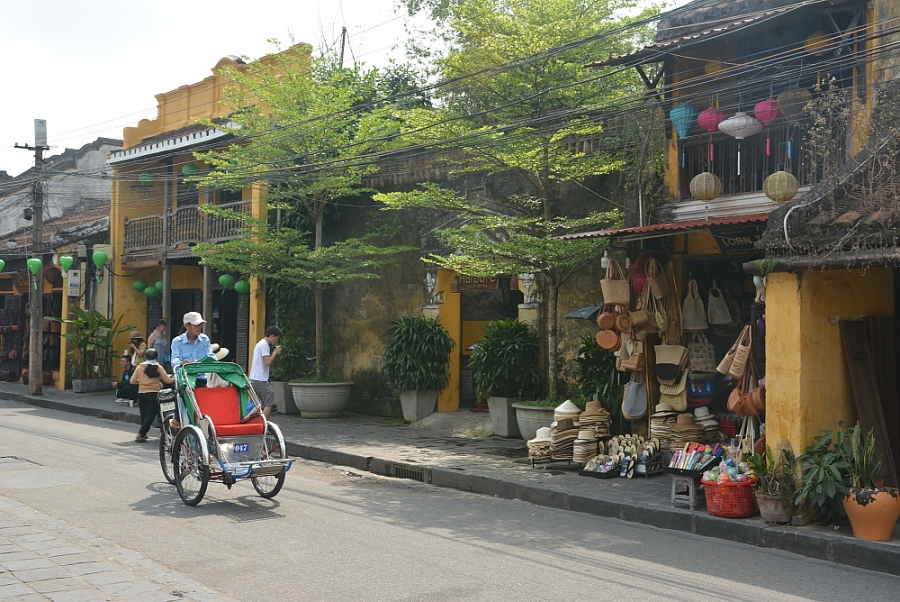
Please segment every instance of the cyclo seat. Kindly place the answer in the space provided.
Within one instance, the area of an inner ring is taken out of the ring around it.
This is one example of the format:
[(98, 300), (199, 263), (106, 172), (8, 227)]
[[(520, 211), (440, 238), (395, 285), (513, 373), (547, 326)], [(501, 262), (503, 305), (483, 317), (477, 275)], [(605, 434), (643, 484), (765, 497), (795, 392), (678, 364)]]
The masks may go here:
[(241, 409), (239, 392), (235, 386), (224, 387), (208, 388), (203, 387), (194, 389), (194, 396), (201, 413), (208, 416), (211, 420), (218, 436), (262, 435), (265, 431), (265, 420), (259, 415), (241, 423)]

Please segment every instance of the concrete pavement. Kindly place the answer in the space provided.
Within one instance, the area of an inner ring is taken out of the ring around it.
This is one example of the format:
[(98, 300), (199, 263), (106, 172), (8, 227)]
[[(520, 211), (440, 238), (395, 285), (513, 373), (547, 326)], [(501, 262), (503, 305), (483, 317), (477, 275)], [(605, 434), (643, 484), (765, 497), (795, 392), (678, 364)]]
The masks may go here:
[[(758, 518), (729, 519), (710, 516), (702, 506), (694, 511), (670, 504), (671, 476), (643, 478), (603, 480), (579, 476), (576, 468), (560, 463), (534, 467), (527, 461), (525, 441), (488, 436), (491, 432), (489, 415), (463, 412), (434, 415), (412, 426), (396, 419), (350, 414), (340, 419), (303, 419), (293, 414), (272, 416), (282, 430), (290, 455), (395, 477), (410, 478), (443, 486), (510, 499), (519, 499), (544, 506), (608, 517), (801, 554), (805, 556), (900, 575), (900, 526), (891, 542), (870, 542), (853, 538), (848, 525), (839, 529), (820, 526), (769, 526)], [(114, 403), (112, 393), (80, 394), (46, 388), (42, 397), (29, 396), (27, 388), (19, 383), (0, 383), (0, 398), (43, 407), (138, 424), (138, 409)]]

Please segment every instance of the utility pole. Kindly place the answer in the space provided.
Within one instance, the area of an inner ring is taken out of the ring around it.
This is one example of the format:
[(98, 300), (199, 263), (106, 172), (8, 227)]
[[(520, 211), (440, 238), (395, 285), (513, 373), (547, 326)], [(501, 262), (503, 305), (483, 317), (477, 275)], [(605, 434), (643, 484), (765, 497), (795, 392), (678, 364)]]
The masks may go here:
[(345, 48), (347, 40), (347, 31), (346, 27), (342, 27), (341, 41), (340, 60), (340, 68), (342, 69), (344, 65), (344, 58)]
[[(29, 391), (31, 395), (42, 395), (43, 358), (42, 339), (43, 305), (42, 282), (42, 268), (31, 276), (32, 284), (30, 291), (31, 302), (29, 353)], [(43, 261), (42, 236), (43, 194), (45, 175), (45, 166), (43, 158), (43, 151), (48, 150), (46, 120), (34, 119), (35, 143), (34, 147), (15, 145), (15, 147), (35, 151), (35, 166), (38, 173), (38, 179), (33, 186), (33, 222), (32, 257)]]

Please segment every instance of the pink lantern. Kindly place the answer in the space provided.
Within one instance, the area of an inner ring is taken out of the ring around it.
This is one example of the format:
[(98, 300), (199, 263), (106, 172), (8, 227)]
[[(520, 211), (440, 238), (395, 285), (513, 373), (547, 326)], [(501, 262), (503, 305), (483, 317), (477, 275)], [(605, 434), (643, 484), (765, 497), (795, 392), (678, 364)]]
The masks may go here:
[(710, 106), (699, 114), (697, 118), (698, 125), (708, 132), (713, 132), (717, 130), (721, 122), (725, 120), (725, 114), (716, 107)]
[(722, 122), (719, 126), (720, 131), (735, 138), (738, 142), (737, 159), (737, 175), (741, 175), (741, 148), (740, 141), (745, 138), (757, 134), (762, 130), (763, 126), (761, 122), (743, 112), (739, 111), (734, 116)]
[[(770, 97), (756, 104), (754, 108), (754, 115), (767, 126), (782, 116), (781, 112), (775, 99)], [(766, 134), (766, 157), (771, 156), (771, 143), (768, 126)]]
[[(725, 120), (725, 114), (716, 107), (710, 106), (699, 114), (697, 118), (697, 122), (700, 127), (710, 133), (710, 134), (718, 129), (720, 123)], [(712, 136), (710, 136), (708, 155), (711, 163), (714, 158), (714, 146), (712, 140)]]

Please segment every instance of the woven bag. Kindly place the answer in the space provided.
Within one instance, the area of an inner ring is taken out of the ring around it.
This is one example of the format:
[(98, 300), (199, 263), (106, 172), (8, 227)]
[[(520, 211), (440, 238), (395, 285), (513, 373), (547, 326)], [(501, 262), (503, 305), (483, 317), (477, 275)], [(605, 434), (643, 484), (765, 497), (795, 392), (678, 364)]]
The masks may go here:
[(628, 314), (620, 314), (616, 317), (615, 324), (615, 329), (621, 332), (631, 331), (633, 324)]
[(631, 301), (631, 293), (630, 286), (623, 271), (614, 259), (610, 259), (607, 269), (606, 277), (600, 281), (603, 298), (605, 303), (617, 305), (629, 306)]
[(727, 305), (725, 298), (721, 290), (715, 284), (713, 280), (713, 285), (710, 290), (707, 305), (707, 309), (708, 323), (715, 325), (729, 324), (733, 319)]
[(729, 297), (726, 290), (726, 304), (732, 320), (729, 324), (713, 325), (713, 333), (718, 336), (737, 336), (740, 332), (744, 324), (742, 319), (740, 306), (737, 301)]
[(703, 333), (695, 333), (691, 335), (691, 342), (687, 345), (689, 356), (689, 364), (691, 372), (691, 377), (697, 379), (714, 378), (716, 372), (715, 349)]
[(622, 409), (622, 415), (628, 420), (633, 421), (642, 419), (646, 415), (649, 403), (647, 387), (645, 382), (635, 382), (633, 374), (633, 380), (625, 384), (624, 391)]
[(751, 354), (751, 348), (752, 338), (749, 324), (742, 332), (736, 343), (736, 347), (734, 355), (734, 359), (729, 369), (728, 374), (734, 378), (739, 379), (743, 376), (746, 366)]
[(668, 319), (668, 323), (667, 327), (663, 332), (663, 341), (668, 344), (680, 344), (683, 334), (681, 316), (681, 307), (679, 301), (677, 286), (675, 283), (674, 273), (671, 262), (667, 269), (666, 275), (667, 279), (673, 286), (672, 293), (663, 300), (665, 309)]
[(612, 330), (601, 330), (596, 334), (596, 339), (599, 346), (609, 351), (613, 352), (618, 351), (622, 343), (618, 333)]
[(684, 391), (687, 386), (688, 376), (688, 371), (684, 369), (675, 383), (671, 385), (660, 384), (659, 389), (661, 394), (672, 395), (678, 395)]
[(631, 271), (630, 278), (632, 289), (639, 294), (642, 294), (646, 288), (647, 280), (646, 268), (648, 260), (652, 259), (652, 255), (646, 251), (642, 251), (639, 255), (632, 266)]
[(669, 295), (671, 289), (667, 275), (662, 268), (656, 259), (650, 258), (647, 263), (646, 268), (647, 283), (653, 296), (657, 299), (662, 299)]
[(682, 316), (682, 327), (684, 331), (699, 332), (705, 331), (709, 326), (704, 305), (699, 293), (696, 281), (692, 279), (689, 283), (688, 290), (683, 303)]
[(675, 395), (661, 394), (660, 397), (660, 403), (666, 403), (674, 410), (678, 412), (683, 412), (688, 408), (686, 387), (680, 393)]
[(602, 330), (612, 330), (615, 326), (616, 315), (612, 310), (611, 306), (604, 305), (597, 317), (597, 321), (598, 327)]

